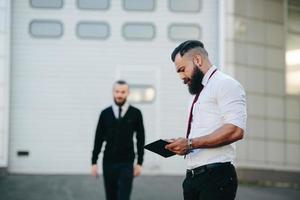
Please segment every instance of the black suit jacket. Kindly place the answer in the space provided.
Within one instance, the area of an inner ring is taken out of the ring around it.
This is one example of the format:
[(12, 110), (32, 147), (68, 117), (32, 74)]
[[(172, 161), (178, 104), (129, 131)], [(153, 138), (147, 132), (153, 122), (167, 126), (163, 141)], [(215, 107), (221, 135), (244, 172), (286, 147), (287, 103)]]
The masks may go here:
[(100, 115), (99, 120), (96, 131), (94, 143), (94, 147), (92, 155), (92, 164), (97, 164), (98, 156), (101, 150), (103, 142), (106, 141), (106, 144), (104, 152), (103, 162), (107, 163), (134, 162), (135, 157), (133, 137), (136, 135), (137, 145), (137, 163), (142, 165), (143, 161), (144, 149), (145, 137), (143, 121), (142, 115), (140, 110), (130, 105), (124, 116), (120, 119), (116, 119), (113, 112), (112, 105), (102, 111)]

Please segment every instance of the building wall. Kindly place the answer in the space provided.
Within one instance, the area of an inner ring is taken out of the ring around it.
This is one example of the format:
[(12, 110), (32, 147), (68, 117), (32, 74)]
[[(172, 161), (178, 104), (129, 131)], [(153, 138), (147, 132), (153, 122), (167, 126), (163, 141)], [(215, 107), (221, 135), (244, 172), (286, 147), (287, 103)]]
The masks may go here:
[[(105, 10), (97, 10), (81, 9), (74, 0), (64, 0), (61, 7), (52, 9), (35, 7), (31, 5), (29, 0), (16, 0), (12, 2), (11, 63), (10, 132), (9, 164), (8, 171), (14, 173), (89, 173), (91, 152), (96, 124), (101, 110), (112, 103), (111, 88), (113, 81), (120, 78), (127, 80), (132, 85), (149, 85), (154, 87), (157, 93), (153, 102), (133, 104), (142, 110), (146, 133), (146, 144), (161, 138), (171, 138), (183, 136), (186, 130), (187, 106), (190, 96), (186, 88), (179, 79), (170, 58), (170, 53), (184, 38), (192, 39), (193, 35), (184, 36), (184, 32), (180, 31), (179, 37), (185, 37), (173, 40), (170, 36), (170, 28), (172, 24), (184, 24), (186, 30), (189, 24), (195, 24), (201, 28), (194, 39), (203, 40), (215, 64), (218, 65), (218, 0), (201, 0), (198, 12), (175, 12), (170, 9), (169, 1), (155, 1), (155, 9), (148, 11), (131, 11), (124, 8), (122, 1), (109, 0), (110, 6)], [(145, 151), (144, 173), (162, 173), (183, 174), (185, 169), (185, 163), (181, 157), (173, 157), (169, 159), (164, 159), (150, 152)], [(106, 22), (109, 26), (109, 36), (104, 39), (83, 38), (79, 36), (78, 27), (79, 22)], [(152, 24), (155, 29), (153, 38), (145, 39), (132, 39), (124, 37), (123, 26), (127, 23)], [(61, 22), (63, 31), (56, 37), (52, 38), (46, 37), (56, 30), (52, 28), (33, 29), (33, 22), (42, 21)], [(62, 1), (34, 1), (36, 2), (60, 2)], [(98, 163), (101, 167), (101, 156)], [(47, 34), (41, 37), (41, 32)]]
[(237, 163), (239, 167), (268, 169), (300, 171), (300, 100), (299, 96), (291, 96), (287, 95), (285, 87), (285, 22), (286, 0), (231, 0), (226, 2), (225, 47), (226, 45), (225, 57), (226, 71), (234, 76), (243, 84), (247, 93), (248, 108), (248, 125), (245, 139), (237, 143)]
[(8, 139), (7, 141), (8, 135), (8, 85), (9, 81), (8, 79), (9, 65), (9, 39), (10, 35), (9, 28), (9, 14), (10, 6), (8, 0), (0, 0), (0, 168), (7, 167), (7, 151)]
[[(237, 78), (244, 86), (247, 93), (248, 107), (248, 126), (245, 139), (237, 143), (237, 164), (239, 168), (271, 169), (295, 171), (300, 172), (300, 96), (287, 96), (285, 88), (285, 31), (286, 27), (285, 20), (286, 0), (225, 0), (225, 5), (224, 22), (223, 26), (225, 31), (224, 44), (224, 65), (220, 66), (223, 70)], [(0, 167), (6, 167), (8, 154), (7, 150), (8, 140), (8, 114), (9, 62), (10, 20), (10, 5), (8, 0), (0, 0)], [(167, 86), (169, 84), (163, 84), (162, 91), (178, 92), (171, 83), (172, 88)], [(163, 72), (169, 76), (174, 76), (169, 70), (169, 60), (167, 60)], [(171, 164), (163, 164), (167, 168), (163, 172), (168, 171), (172, 165), (177, 165), (179, 161), (171, 160)], [(162, 128), (161, 132), (175, 132), (166, 128)], [(170, 127), (174, 129), (179, 127), (171, 127), (171, 124), (166, 124), (166, 127)], [(174, 84), (179, 84), (178, 80), (174, 78)], [(171, 45), (167, 45), (168, 51), (172, 49)], [(9, 155), (10, 157), (15, 156), (15, 151)], [(165, 109), (164, 114), (172, 111)], [(20, 35), (28, 37), (25, 33)], [(166, 54), (161, 53), (165, 59)], [(153, 64), (159, 64), (158, 61)], [(167, 41), (161, 40), (162, 43)], [(173, 15), (169, 16), (173, 19)], [(166, 137), (170, 135), (163, 135)]]

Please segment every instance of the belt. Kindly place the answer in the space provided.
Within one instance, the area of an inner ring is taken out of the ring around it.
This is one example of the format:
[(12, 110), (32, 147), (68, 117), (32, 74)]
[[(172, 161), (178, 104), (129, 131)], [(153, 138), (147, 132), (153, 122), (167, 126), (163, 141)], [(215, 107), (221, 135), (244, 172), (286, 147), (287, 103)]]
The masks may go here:
[(193, 177), (197, 175), (201, 174), (210, 170), (214, 168), (227, 166), (231, 165), (231, 162), (226, 162), (224, 163), (214, 163), (205, 165), (192, 169), (187, 169), (186, 174), (186, 176)]

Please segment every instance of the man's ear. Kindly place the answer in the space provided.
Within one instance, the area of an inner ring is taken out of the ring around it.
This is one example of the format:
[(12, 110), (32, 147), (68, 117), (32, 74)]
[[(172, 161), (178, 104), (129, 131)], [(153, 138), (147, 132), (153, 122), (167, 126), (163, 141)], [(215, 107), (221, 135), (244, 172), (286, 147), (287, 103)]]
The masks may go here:
[(194, 64), (198, 67), (201, 67), (202, 65), (202, 57), (199, 55), (195, 55), (193, 58), (193, 60)]

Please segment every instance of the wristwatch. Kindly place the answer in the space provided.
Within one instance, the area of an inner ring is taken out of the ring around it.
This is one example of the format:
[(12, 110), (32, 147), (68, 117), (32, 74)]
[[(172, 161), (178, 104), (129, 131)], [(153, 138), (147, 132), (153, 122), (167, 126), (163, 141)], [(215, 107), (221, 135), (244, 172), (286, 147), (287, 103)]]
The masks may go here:
[(192, 142), (192, 138), (189, 138), (188, 141), (188, 150), (190, 153), (193, 149)]

